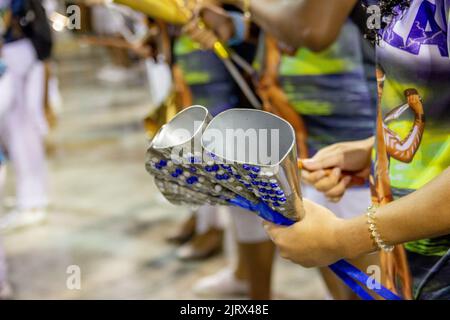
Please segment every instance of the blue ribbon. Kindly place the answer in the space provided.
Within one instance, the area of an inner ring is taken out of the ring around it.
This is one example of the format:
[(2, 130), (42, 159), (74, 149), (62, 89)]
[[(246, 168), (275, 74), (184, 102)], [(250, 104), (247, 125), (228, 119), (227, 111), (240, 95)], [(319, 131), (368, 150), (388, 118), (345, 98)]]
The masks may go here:
[[(345, 280), (338, 273), (339, 271), (343, 273), (350, 278), (359, 282), (359, 283), (366, 284), (370, 281), (374, 282), (373, 283), (373, 288), (368, 289), (377, 294), (383, 298), (387, 300), (403, 300), (402, 298), (392, 292), (374, 279), (370, 279), (370, 277), (366, 274), (351, 264), (344, 260), (340, 260), (328, 267), (334, 272), (345, 282)], [(356, 290), (358, 290), (356, 287), (348, 286), (359, 296), (366, 301)], [(356, 284), (362, 289), (363, 288), (360, 284)]]
[(229, 202), (236, 206), (246, 209), (250, 211), (258, 213), (259, 216), (265, 220), (272, 222), (278, 225), (289, 226), (293, 224), (293, 221), (285, 217), (281, 214), (273, 210), (264, 203), (263, 202), (253, 203), (247, 199), (243, 197), (238, 195), (234, 199), (230, 199)]
[[(392, 292), (373, 279), (370, 279), (368, 275), (363, 272), (344, 260), (341, 260), (329, 266), (329, 267), (349, 288), (363, 300), (375, 300), (372, 296), (368, 294), (364, 285), (368, 283), (369, 280), (373, 282), (373, 288), (367, 288), (387, 300), (402, 300), (402, 298)], [(229, 202), (234, 205), (257, 213), (262, 218), (278, 225), (289, 226), (293, 225), (295, 222), (285, 217), (281, 214), (273, 210), (264, 203), (262, 202), (254, 203), (241, 196), (238, 196), (233, 199), (230, 199)]]

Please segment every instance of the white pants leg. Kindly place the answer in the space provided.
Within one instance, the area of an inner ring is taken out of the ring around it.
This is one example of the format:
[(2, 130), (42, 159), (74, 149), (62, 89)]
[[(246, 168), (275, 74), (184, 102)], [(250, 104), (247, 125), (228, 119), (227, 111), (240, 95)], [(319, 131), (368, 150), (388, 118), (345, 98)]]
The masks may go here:
[(44, 137), (47, 132), (47, 127), (43, 108), (45, 72), (43, 63), (37, 60), (36, 54), (30, 41), (26, 39), (4, 45), (2, 52), (4, 61), (13, 80), (13, 101), (11, 107), (4, 116), (1, 136), (5, 144), (16, 175), (16, 192), (18, 209), (27, 209), (44, 207), (48, 204), (47, 193), (47, 172), (45, 156)]
[(7, 72), (1, 76), (0, 77), (0, 93), (1, 91), (0, 100), (0, 129), (1, 127), (1, 120), (3, 116), (3, 115), (11, 106), (12, 98), (13, 84), (9, 72)]
[(269, 238), (262, 225), (263, 219), (256, 215), (257, 214), (241, 208), (237, 207), (229, 207), (230, 214), (234, 225), (236, 238), (239, 243), (247, 243), (247, 244), (263, 242), (269, 240)]
[(206, 232), (211, 228), (220, 229), (224, 229), (225, 225), (225, 219), (224, 215), (225, 213), (222, 207), (208, 205), (204, 205), (197, 210), (197, 214), (196, 231), (198, 234), (202, 234)]

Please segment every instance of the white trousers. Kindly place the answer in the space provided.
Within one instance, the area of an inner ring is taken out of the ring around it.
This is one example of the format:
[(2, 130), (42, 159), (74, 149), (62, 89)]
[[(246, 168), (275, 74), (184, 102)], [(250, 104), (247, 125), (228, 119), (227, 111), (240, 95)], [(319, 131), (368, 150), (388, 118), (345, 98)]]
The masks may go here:
[(0, 121), (1, 121), (3, 114), (11, 107), (12, 101), (12, 90), (13, 92), (12, 86), (12, 82), (11, 77), (7, 71), (6, 73), (1, 76), (0, 77)]
[(236, 238), (239, 243), (247, 243), (245, 244), (257, 243), (269, 240), (269, 238), (262, 225), (263, 219), (259, 217), (256, 213), (237, 207), (229, 207), (229, 210), (232, 220)]
[[(363, 214), (370, 204), (370, 192), (369, 188), (352, 188), (347, 190), (340, 202), (336, 203), (331, 202), (320, 192), (310, 186), (302, 186), (303, 197), (315, 202), (329, 209), (339, 217), (344, 219), (348, 219)], [(239, 243), (255, 243), (268, 240), (269, 238), (262, 226), (262, 219), (255, 214), (239, 208), (230, 207), (231, 216), (235, 226), (236, 236)]]
[(224, 208), (219, 206), (203, 205), (197, 211), (196, 231), (199, 235), (205, 233), (212, 228), (219, 229), (223, 230), (225, 228), (226, 220)]
[(5, 44), (2, 49), (2, 58), (7, 67), (13, 83), (13, 92), (12, 105), (3, 116), (0, 131), (0, 136), (6, 148), (15, 172), (16, 180), (16, 191), (17, 205), (19, 209), (27, 209), (43, 207), (48, 204), (47, 191), (47, 173), (44, 142), (44, 137), (48, 130), (44, 112), (44, 91), (45, 71), (43, 63), (38, 60), (34, 49), (28, 38), (11, 43)]

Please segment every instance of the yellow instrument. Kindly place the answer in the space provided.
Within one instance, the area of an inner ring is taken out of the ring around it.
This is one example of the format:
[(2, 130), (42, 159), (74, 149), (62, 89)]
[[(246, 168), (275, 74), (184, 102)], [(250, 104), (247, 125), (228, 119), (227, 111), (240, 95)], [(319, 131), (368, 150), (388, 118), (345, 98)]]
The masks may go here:
[(147, 15), (156, 19), (160, 19), (173, 24), (183, 24), (188, 23), (189, 17), (179, 5), (173, 0), (114, 0), (115, 3), (127, 6), (135, 10), (143, 13)]
[[(115, 3), (127, 6), (135, 10), (143, 13), (153, 18), (163, 20), (169, 23), (182, 25), (188, 23), (191, 19), (193, 14), (191, 9), (193, 9), (196, 1), (190, 1), (187, 5), (184, 0), (113, 0)], [(230, 55), (227, 48), (221, 42), (216, 42), (214, 45), (214, 51), (221, 59), (228, 59)]]
[[(112, 0), (114, 3), (124, 5), (143, 13), (155, 19), (159, 19), (169, 23), (182, 25), (188, 23), (193, 17), (193, 12), (202, 0)], [(216, 55), (221, 58), (226, 67), (253, 107), (257, 109), (262, 109), (261, 103), (251, 89), (236, 67), (231, 61), (232, 60), (245, 70), (252, 68), (245, 61), (219, 41), (217, 41), (214, 45), (213, 49)], [(205, 27), (201, 21), (200, 23), (200, 27)]]

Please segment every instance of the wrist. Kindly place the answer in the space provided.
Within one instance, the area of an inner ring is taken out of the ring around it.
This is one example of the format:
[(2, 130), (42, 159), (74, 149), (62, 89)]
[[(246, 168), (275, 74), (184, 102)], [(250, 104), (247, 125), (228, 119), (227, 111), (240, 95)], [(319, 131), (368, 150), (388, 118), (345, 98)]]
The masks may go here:
[(355, 218), (346, 220), (340, 219), (336, 226), (335, 234), (336, 244), (336, 249), (341, 256), (349, 259), (353, 259), (376, 250), (368, 228), (366, 216), (362, 215)]
[(333, 239), (332, 243), (334, 247), (333, 246), (333, 251), (337, 253), (340, 257), (347, 258), (348, 258), (348, 256), (347, 252), (349, 251), (348, 246), (348, 242), (347, 238), (349, 226), (346, 220), (340, 218), (335, 222), (334, 227), (334, 231), (332, 239)]

